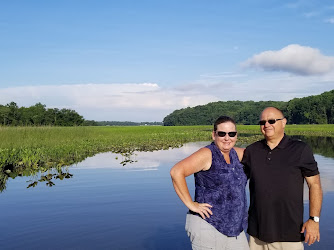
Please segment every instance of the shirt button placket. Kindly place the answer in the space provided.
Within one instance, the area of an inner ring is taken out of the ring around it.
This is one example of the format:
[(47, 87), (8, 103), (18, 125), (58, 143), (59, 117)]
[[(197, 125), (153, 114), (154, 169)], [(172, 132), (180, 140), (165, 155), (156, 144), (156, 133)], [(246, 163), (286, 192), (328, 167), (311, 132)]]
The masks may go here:
[(267, 160), (270, 161), (271, 161), (271, 158), (272, 152), (270, 151), (267, 156)]

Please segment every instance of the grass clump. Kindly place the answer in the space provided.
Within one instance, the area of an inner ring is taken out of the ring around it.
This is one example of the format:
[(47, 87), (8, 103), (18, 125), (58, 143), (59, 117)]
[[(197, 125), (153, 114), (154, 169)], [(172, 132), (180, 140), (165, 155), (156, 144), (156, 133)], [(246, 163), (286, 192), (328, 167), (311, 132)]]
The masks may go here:
[[(35, 169), (45, 169), (73, 164), (97, 153), (109, 151), (114, 153), (125, 154), (137, 151), (150, 151), (180, 147), (186, 142), (203, 141), (210, 141), (212, 126), (132, 126), (121, 127), (115, 126), (96, 127), (0, 127), (0, 167), (27, 167)], [(304, 135), (334, 137), (334, 125), (286, 125), (286, 133), (289, 135)], [(240, 144), (248, 144), (264, 137), (260, 133), (259, 126), (255, 125), (237, 125), (239, 135), (238, 140)]]

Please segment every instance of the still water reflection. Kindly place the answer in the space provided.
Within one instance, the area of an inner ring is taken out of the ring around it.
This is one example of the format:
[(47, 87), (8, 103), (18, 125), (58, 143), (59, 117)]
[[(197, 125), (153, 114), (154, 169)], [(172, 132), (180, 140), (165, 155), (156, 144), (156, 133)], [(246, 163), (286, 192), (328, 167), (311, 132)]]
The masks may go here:
[[(7, 188), (0, 196), (0, 220), (3, 225), (0, 229), (0, 249), (191, 249), (190, 245), (184, 229), (185, 214), (187, 210), (174, 192), (169, 175), (170, 168), (178, 161), (189, 155), (201, 147), (207, 145), (208, 142), (187, 143), (181, 148), (151, 152), (137, 152), (131, 157), (132, 163), (124, 166), (120, 163), (125, 159), (112, 153), (99, 154), (73, 166), (61, 169), (62, 177), (58, 179), (59, 170), (53, 172), (44, 182), (40, 182), (41, 175), (11, 178), (7, 179)], [(318, 162), (324, 191), (324, 200), (321, 221), (321, 242), (304, 249), (334, 249), (334, 242), (332, 241), (334, 216), (331, 212), (334, 208), (334, 157), (326, 151), (323, 153), (317, 150), (321, 147), (317, 146), (313, 148), (316, 153), (315, 157)], [(194, 192), (194, 181), (192, 175), (187, 178), (191, 194)], [(305, 201), (305, 218), (308, 212), (307, 195)], [(34, 187), (26, 188), (35, 181), (39, 183)], [(46, 185), (50, 179), (53, 185)], [(328, 145), (333, 150), (334, 144)]]

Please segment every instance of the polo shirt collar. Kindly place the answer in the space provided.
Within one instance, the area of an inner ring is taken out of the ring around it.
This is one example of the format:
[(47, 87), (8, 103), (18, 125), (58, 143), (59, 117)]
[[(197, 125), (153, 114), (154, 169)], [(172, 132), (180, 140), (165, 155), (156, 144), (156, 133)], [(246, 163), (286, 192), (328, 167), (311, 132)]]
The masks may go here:
[[(289, 141), (290, 140), (288, 136), (284, 133), (284, 135), (281, 141), (280, 142), (275, 148), (284, 148), (288, 145)], [(263, 146), (268, 147), (266, 140), (267, 139), (264, 139), (262, 140)]]
[(282, 139), (278, 145), (277, 144), (277, 148), (284, 148), (288, 145), (289, 139), (289, 138), (284, 132), (284, 135)]

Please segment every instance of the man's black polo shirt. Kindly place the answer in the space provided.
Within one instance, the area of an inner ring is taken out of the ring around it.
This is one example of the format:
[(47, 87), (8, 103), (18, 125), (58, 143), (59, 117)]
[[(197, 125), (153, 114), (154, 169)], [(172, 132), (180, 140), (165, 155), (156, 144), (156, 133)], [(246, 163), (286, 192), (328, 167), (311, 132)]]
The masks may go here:
[(271, 150), (264, 140), (253, 143), (246, 148), (242, 162), (244, 164), (246, 173), (250, 179), (249, 185), (250, 189), (250, 200), (248, 233), (253, 236), (265, 242), (296, 242), (304, 240), (304, 235), (300, 233), (303, 223), (303, 189), (304, 177), (313, 176), (319, 174), (316, 161), (314, 159), (312, 151), (308, 145), (301, 141), (292, 139), (285, 135), (278, 146)]

